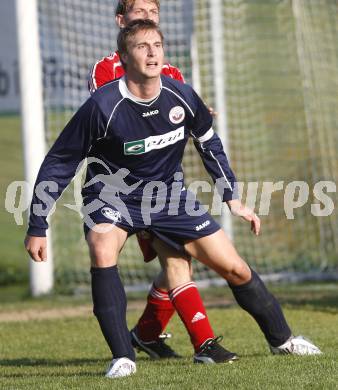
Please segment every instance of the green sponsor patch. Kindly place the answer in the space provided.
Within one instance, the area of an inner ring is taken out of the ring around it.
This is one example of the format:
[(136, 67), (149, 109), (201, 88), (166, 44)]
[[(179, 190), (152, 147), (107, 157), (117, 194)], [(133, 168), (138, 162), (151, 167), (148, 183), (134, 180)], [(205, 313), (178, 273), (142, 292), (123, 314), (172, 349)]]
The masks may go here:
[(184, 126), (183, 126), (175, 130), (162, 134), (158, 135), (150, 136), (145, 139), (124, 143), (124, 155), (134, 155), (143, 154), (148, 152), (152, 150), (161, 149), (174, 144), (179, 141), (184, 139)]
[(135, 141), (129, 142), (124, 144), (124, 154), (127, 155), (132, 155), (145, 153), (145, 140), (137, 140), (139, 141)]

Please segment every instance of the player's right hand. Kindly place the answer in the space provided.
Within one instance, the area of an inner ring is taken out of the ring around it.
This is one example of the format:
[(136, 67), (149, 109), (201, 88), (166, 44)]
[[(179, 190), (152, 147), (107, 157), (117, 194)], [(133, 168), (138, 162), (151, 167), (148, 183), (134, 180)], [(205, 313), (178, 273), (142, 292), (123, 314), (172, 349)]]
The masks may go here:
[(45, 237), (38, 237), (27, 235), (24, 241), (24, 244), (26, 249), (30, 256), (34, 261), (39, 262), (47, 261), (47, 238)]

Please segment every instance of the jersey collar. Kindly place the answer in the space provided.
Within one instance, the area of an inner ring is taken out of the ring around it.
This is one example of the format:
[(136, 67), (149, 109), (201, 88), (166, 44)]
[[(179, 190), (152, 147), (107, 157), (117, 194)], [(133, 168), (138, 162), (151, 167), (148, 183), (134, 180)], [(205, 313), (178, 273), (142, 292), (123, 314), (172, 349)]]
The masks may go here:
[(160, 90), (159, 94), (149, 99), (142, 99), (132, 94), (129, 90), (126, 83), (126, 79), (124, 75), (123, 77), (120, 78), (119, 83), (119, 90), (124, 99), (125, 98), (126, 98), (138, 104), (146, 106), (150, 106), (151, 104), (157, 100), (160, 95), (162, 88), (162, 80), (160, 77)]

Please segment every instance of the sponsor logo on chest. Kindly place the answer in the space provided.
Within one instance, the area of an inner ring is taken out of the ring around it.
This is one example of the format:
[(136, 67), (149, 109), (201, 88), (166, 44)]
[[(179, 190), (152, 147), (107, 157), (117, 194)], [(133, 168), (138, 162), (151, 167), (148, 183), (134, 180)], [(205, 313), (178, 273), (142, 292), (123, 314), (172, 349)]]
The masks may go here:
[(150, 136), (145, 139), (124, 143), (124, 155), (132, 155), (143, 154), (156, 149), (161, 149), (178, 142), (184, 139), (184, 125), (182, 127), (164, 134), (154, 136)]
[(142, 114), (142, 117), (145, 118), (154, 116), (159, 114), (159, 110), (152, 110), (154, 111), (149, 111)]

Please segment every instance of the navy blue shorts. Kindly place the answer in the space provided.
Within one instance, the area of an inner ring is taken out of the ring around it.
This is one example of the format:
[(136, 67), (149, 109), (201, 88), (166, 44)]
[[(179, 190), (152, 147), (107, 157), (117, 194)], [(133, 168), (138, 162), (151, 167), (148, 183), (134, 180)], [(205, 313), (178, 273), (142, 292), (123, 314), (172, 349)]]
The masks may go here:
[(144, 230), (151, 233), (177, 250), (182, 250), (184, 245), (187, 241), (194, 240), (214, 233), (220, 229), (219, 225), (194, 197), (187, 191), (183, 191), (179, 200), (170, 202), (150, 200), (141, 204), (140, 200), (133, 198), (124, 199), (114, 198), (108, 203), (98, 197), (90, 196), (86, 196), (83, 202), (84, 206), (82, 210), (84, 221), (84, 228), (85, 236), (96, 225), (102, 223), (112, 224), (121, 228), (127, 232), (129, 236)]

